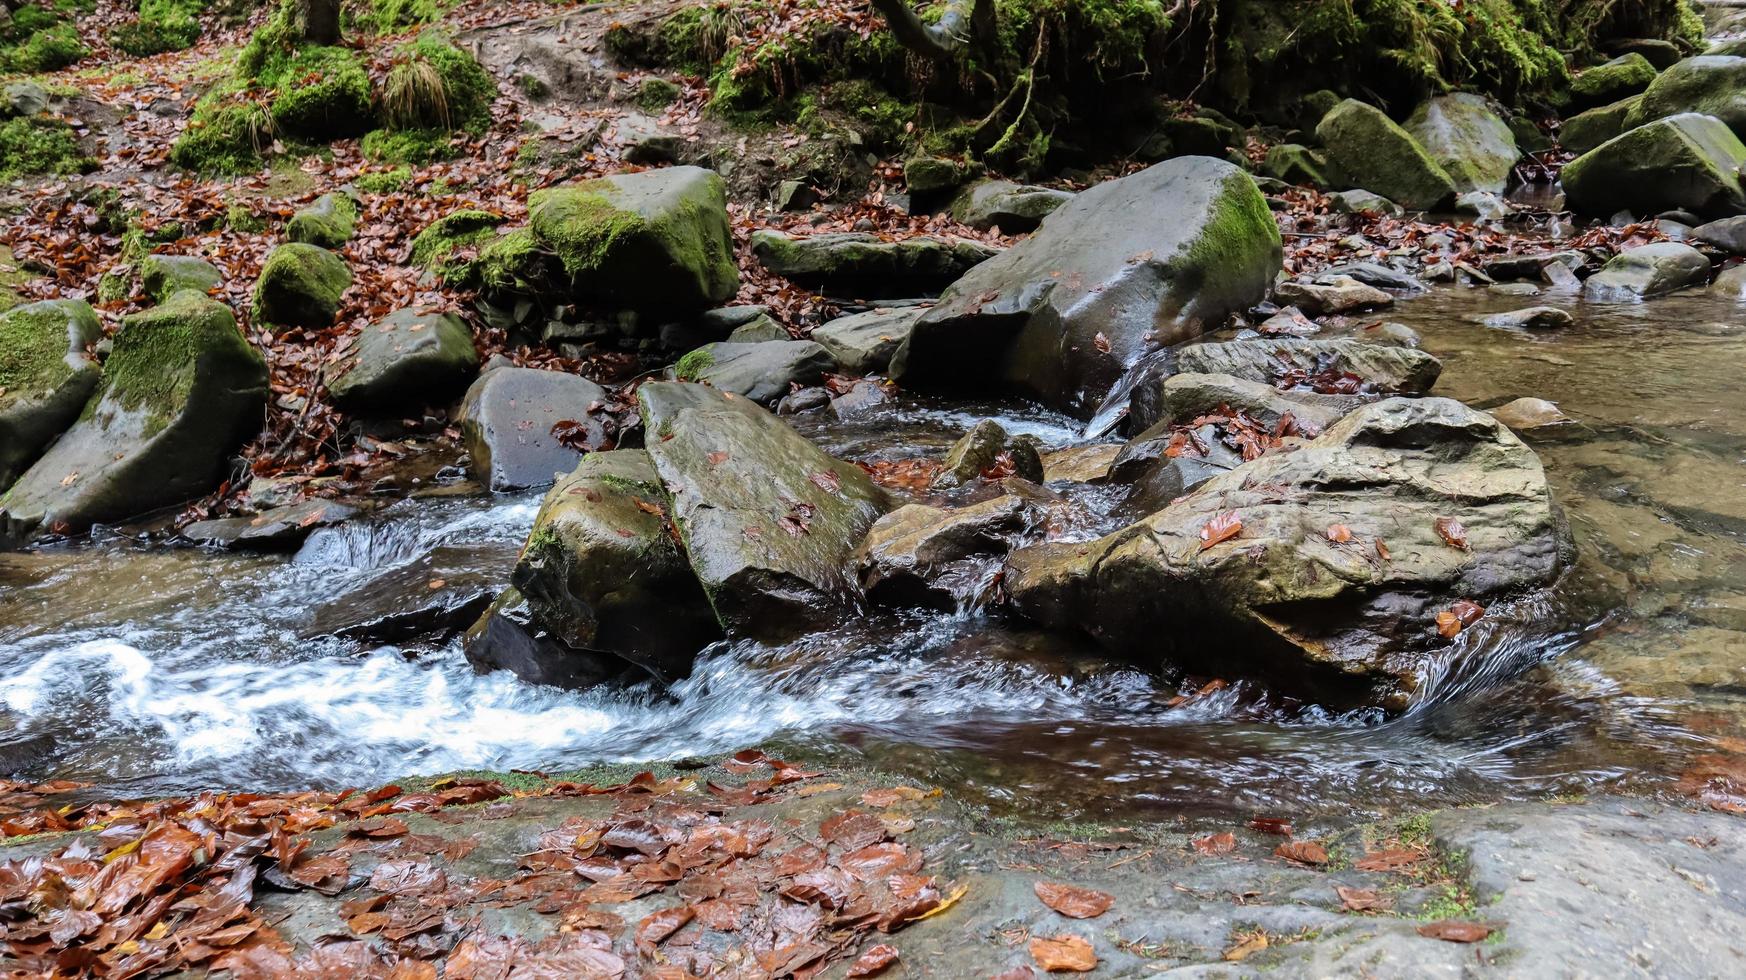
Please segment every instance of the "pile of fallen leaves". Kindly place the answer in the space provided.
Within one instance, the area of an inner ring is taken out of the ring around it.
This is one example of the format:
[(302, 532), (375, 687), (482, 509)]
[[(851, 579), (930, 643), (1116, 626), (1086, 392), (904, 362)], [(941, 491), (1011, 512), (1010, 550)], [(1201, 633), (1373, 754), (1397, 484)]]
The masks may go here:
[[(1284, 413), (1273, 426), (1266, 425), (1247, 412), (1222, 404), (1216, 411), (1172, 426), (1172, 433), (1163, 453), (1168, 459), (1186, 456), (1205, 458), (1213, 447), (1205, 440), (1212, 434), (1224, 445), (1240, 454), (1246, 463), (1286, 445), (1285, 440), (1290, 437), (1312, 437), (1317, 434), (1310, 425), (1300, 422), (1291, 412)], [(1200, 432), (1208, 426), (1213, 426), (1213, 433)]]
[[(52, 806), (48, 798), (77, 786), (0, 784), (0, 828), (9, 834), (86, 830), (50, 855), (0, 863), (0, 947), (17, 968), (39, 975), (153, 976), (189, 969), (230, 970), (237, 976), (321, 976), (466, 977), (541, 976), (811, 976), (860, 952), (866, 941), (942, 910), (955, 901), (925, 869), (923, 852), (899, 839), (915, 824), (896, 807), (927, 795), (910, 787), (868, 790), (860, 808), (840, 809), (812, 827), (735, 814), (761, 804), (841, 788), (808, 782), (821, 775), (748, 750), (724, 767), (748, 778), (736, 785), (644, 774), (611, 787), (552, 781), (535, 791), (513, 793), (498, 781), (443, 780), (420, 792), (390, 785), (371, 792), (307, 793), (285, 796), (221, 793), (147, 803)], [(564, 796), (609, 799), (611, 809), (597, 817), (573, 816), (542, 834), (511, 875), (470, 877), (452, 866), (478, 846), (476, 835), (414, 833), (403, 816), (416, 813), (456, 826), (510, 816), (527, 798)], [(258, 901), (267, 892), (308, 892), (339, 899), (332, 928), (294, 946)], [(555, 929), (542, 940), (500, 934), (481, 925), (486, 910), (513, 908), (551, 917)], [(877, 945), (862, 954), (851, 975), (870, 975), (897, 959), (890, 946)], [(663, 899), (657, 909), (629, 922), (614, 907), (649, 898)]]

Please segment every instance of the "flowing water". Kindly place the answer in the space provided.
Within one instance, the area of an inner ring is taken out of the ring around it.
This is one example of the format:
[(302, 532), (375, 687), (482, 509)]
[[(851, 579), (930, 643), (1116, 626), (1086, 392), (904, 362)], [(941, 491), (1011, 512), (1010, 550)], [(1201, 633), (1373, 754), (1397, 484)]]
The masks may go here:
[[(1402, 303), (1390, 317), (1414, 325), (1447, 366), (1438, 392), (1487, 408), (1526, 394), (1556, 401), (1576, 423), (1530, 435), (1568, 512), (1583, 557), (1553, 597), (1464, 635), (1482, 665), (1400, 718), (1331, 713), (1286, 703), (1241, 683), (1178, 703), (1195, 684), (1106, 658), (1088, 643), (981, 614), (881, 613), (779, 649), (723, 644), (704, 652), (692, 677), (672, 688), (564, 692), (470, 671), (457, 646), (388, 648), (311, 635), (316, 609), (438, 552), (446, 574), (502, 583), (537, 510), (539, 495), (408, 499), (350, 527), (320, 531), (296, 557), (257, 557), (143, 546), (123, 538), (0, 557), (0, 769), (25, 777), (94, 780), (105, 793), (157, 793), (220, 785), (270, 789), (374, 783), (414, 773), (677, 759), (758, 744), (934, 781), (991, 810), (1063, 819), (1218, 817), (1268, 811), (1343, 820), (1415, 805), (1468, 802), (1619, 786), (1655, 789), (1746, 716), (1746, 402), (1739, 378), (1746, 354), (1741, 308), (1701, 294), (1609, 308), (1553, 297), (1580, 316), (1574, 329), (1538, 335), (1482, 327), (1473, 317), (1535, 302), (1453, 287)], [(853, 425), (817, 412), (797, 423), (835, 454), (867, 459), (938, 452), (985, 414), (1060, 447), (1079, 438), (1071, 420), (1010, 405), (945, 407), (910, 400)]]

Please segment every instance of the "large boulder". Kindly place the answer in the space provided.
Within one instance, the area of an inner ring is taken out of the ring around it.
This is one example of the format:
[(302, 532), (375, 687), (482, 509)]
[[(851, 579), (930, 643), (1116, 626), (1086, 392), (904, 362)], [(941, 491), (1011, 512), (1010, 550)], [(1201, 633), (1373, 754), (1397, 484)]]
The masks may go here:
[(835, 369), (835, 362), (827, 350), (817, 342), (798, 340), (772, 340), (760, 342), (722, 342), (707, 345), (685, 355), (674, 366), (673, 377), (679, 381), (702, 382), (723, 391), (745, 396), (758, 404), (768, 404), (788, 395), (794, 386), (818, 385), (825, 373)]
[(1023, 186), (1009, 181), (985, 180), (974, 184), (960, 195), (951, 206), (950, 213), (955, 220), (980, 230), (997, 228), (1008, 234), (1032, 231), (1050, 214), (1073, 198), (1072, 192), (1033, 186)]
[(1711, 267), (1709, 260), (1694, 247), (1678, 242), (1657, 242), (1628, 249), (1613, 257), (1600, 271), (1584, 283), (1584, 295), (1591, 300), (1611, 301), (1643, 299), (1679, 289), (1707, 284)]
[(369, 325), (349, 341), (336, 365), (327, 391), (335, 404), (347, 412), (393, 414), (415, 411), (427, 405), (442, 404), (461, 392), (478, 370), (479, 360), (470, 331), (459, 317), (451, 313), (424, 313), (412, 307), (395, 312)]
[(1017, 610), (1049, 626), (1078, 626), (1112, 649), (1198, 674), (1254, 677), (1297, 696), (1334, 705), (1375, 704), (1399, 711), (1449, 657), (1449, 642), (1439, 632), (1439, 613), (1458, 628), (1476, 612), (1454, 604), (1463, 600), (1485, 605), (1549, 585), (1569, 560), (1569, 544), (1537, 456), (1510, 431), (1489, 416), (1447, 399), (1391, 399), (1360, 408), (1298, 451), (1267, 454), (1208, 482), (1185, 498), (1127, 528), (1095, 541), (1043, 545), (1013, 552), (1003, 582)]
[[(592, 453), (548, 492), (512, 575), (514, 585), (527, 602), (531, 626), (547, 633), (573, 653), (609, 654), (635, 665), (666, 682), (686, 675), (697, 652), (722, 635), (708, 597), (692, 574), (668, 517), (666, 497), (648, 455), (639, 449)], [(545, 667), (558, 674), (566, 661)]]
[(773, 415), (743, 397), (697, 384), (658, 382), (643, 385), (638, 391), (649, 455), (666, 493), (667, 509), (693, 569), (723, 626), (732, 634), (774, 641), (791, 638), (848, 607), (855, 593), (851, 562), (856, 548), (870, 526), (889, 506), (885, 496), (856, 465), (830, 458)]
[(917, 319), (926, 311), (922, 307), (880, 308), (832, 320), (814, 329), (810, 337), (829, 353), (843, 373), (854, 375), (868, 375), (885, 371), (899, 348), (908, 338)]
[(1586, 69), (1577, 75), (1570, 86), (1567, 108), (1573, 111), (1580, 111), (1607, 104), (1644, 92), (1657, 80), (1657, 69), (1642, 55), (1634, 52), (1619, 56), (1606, 63)]
[(275, 248), (264, 264), (254, 292), (255, 313), (262, 322), (283, 327), (325, 328), (332, 325), (343, 295), (352, 283), (352, 273), (343, 258), (325, 248), (305, 243), (288, 243)]
[(1560, 142), (1564, 148), (1575, 154), (1584, 154), (1625, 132), (1627, 128), (1626, 121), (1631, 111), (1641, 99), (1640, 95), (1585, 111), (1564, 120), (1559, 133)]
[(205, 295), (223, 284), (225, 276), (214, 264), (200, 257), (160, 254), (152, 254), (141, 260), (139, 267), (141, 287), (154, 302), (163, 302), (176, 292), (190, 288)]
[(1700, 56), (1679, 62), (1653, 80), (1627, 115), (1626, 127), (1640, 126), (1655, 120), (1686, 113), (1697, 113), (1719, 118), (1741, 137), (1746, 139), (1746, 57)]
[(724, 182), (715, 172), (695, 167), (676, 167), (601, 178), (535, 192), (530, 199), (530, 228), (538, 242), (558, 257), (577, 300), (592, 305), (659, 316), (681, 316), (699, 312), (733, 297), (739, 287), (738, 269), (734, 259)]
[(1181, 348), (1176, 366), (1181, 373), (1222, 374), (1283, 388), (1334, 394), (1372, 393), (1413, 394), (1428, 392), (1440, 374), (1441, 362), (1430, 354), (1405, 346), (1363, 343), (1352, 339), (1330, 340), (1283, 338), (1196, 344)]
[(11, 485), (57, 436), (74, 423), (101, 378), (101, 367), (87, 349), (103, 336), (95, 312), (81, 300), (52, 300), (18, 306), (0, 315), (0, 491)]
[(244, 340), (228, 307), (191, 291), (182, 291), (163, 304), (125, 318), (105, 366), (103, 380), (78, 421), (0, 499), (0, 526), (19, 539), (40, 531), (78, 533), (99, 522), (113, 522), (196, 497), (213, 489), (226, 474), (232, 452), (260, 429), (268, 393), (267, 369), (261, 355)]
[(1746, 190), (1742, 189), (1740, 169), (1746, 162), (1746, 146), (1719, 118), (1690, 113), (1671, 116), (1634, 128), (1566, 164), (1561, 177), (1570, 208), (1584, 214), (1610, 215), (1624, 208), (1638, 214), (1653, 214), (1672, 209), (1685, 209), (1707, 218), (1722, 217), (1746, 212)]
[(939, 388), (998, 387), (1021, 392), (1085, 418), (1099, 410), (1124, 374), (1151, 351), (1192, 338), (1263, 299), (1282, 265), (1281, 239), (1270, 210), (1247, 173), (1226, 162), (1203, 157), (1182, 157), (1086, 190), (1055, 212), (1034, 235), (967, 274), (915, 323), (909, 340), (892, 361), (891, 374), (910, 386)]
[(1432, 210), (1450, 203), (1458, 192), (1454, 181), (1415, 138), (1376, 107), (1348, 98), (1323, 117), (1316, 129), (1330, 167), (1332, 180), (1375, 192), (1404, 207), (1416, 210)]
[(306, 207), (296, 212), (286, 225), (286, 235), (290, 241), (310, 244), (329, 249), (339, 249), (354, 235), (357, 216), (357, 206), (350, 196), (344, 193), (335, 192), (322, 195)]
[(1506, 189), (1514, 166), (1520, 156), (1513, 131), (1507, 121), (1494, 112), (1484, 97), (1471, 93), (1455, 93), (1432, 98), (1421, 104), (1407, 122), (1405, 128), (1448, 175), (1458, 191), (1488, 191), (1500, 194)]
[(554, 427), (563, 422), (585, 436), (597, 448), (606, 445), (606, 434), (601, 424), (590, 416), (608, 400), (606, 390), (588, 379), (564, 372), (500, 366), (483, 374), (468, 388), (458, 415), (463, 442), (471, 459), (471, 472), (492, 491), (501, 492), (550, 485), (561, 475), (572, 471), (581, 460), (582, 452), (554, 434)]
[(768, 229), (752, 233), (752, 249), (759, 262), (772, 272), (797, 283), (835, 295), (865, 297), (916, 297), (933, 295), (981, 263), (998, 254), (999, 250), (975, 241), (919, 236), (898, 240), (884, 240), (872, 234), (846, 232), (796, 236)]

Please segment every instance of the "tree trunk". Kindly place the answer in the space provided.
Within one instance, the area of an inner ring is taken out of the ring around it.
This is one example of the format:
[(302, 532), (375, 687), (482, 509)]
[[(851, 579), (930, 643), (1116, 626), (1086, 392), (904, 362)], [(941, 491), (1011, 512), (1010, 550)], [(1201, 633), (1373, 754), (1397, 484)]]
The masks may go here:
[(309, 44), (328, 45), (339, 43), (341, 37), (340, 24), (341, 0), (298, 0), (297, 12), (301, 23), (301, 38)]
[(899, 43), (920, 55), (937, 60), (953, 60), (971, 48), (987, 46), (995, 37), (996, 17), (993, 0), (946, 0), (947, 5), (938, 22), (931, 26), (923, 22), (907, 0), (872, 0), (872, 5), (883, 15)]

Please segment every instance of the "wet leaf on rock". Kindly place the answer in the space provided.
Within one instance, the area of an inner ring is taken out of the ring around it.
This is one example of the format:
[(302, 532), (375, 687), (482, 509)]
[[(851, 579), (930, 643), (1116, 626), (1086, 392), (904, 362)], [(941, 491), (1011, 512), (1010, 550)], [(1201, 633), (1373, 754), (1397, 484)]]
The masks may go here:
[(1114, 897), (1108, 893), (1063, 883), (1038, 881), (1034, 885), (1034, 892), (1043, 903), (1056, 912), (1070, 918), (1085, 919), (1098, 917), (1113, 907)]
[(1451, 547), (1464, 551), (1470, 550), (1467, 531), (1463, 524), (1457, 519), (1448, 517), (1437, 517), (1434, 522), (1434, 528), (1441, 538)]
[(880, 944), (870, 948), (854, 961), (848, 969), (846, 976), (850, 978), (875, 977), (899, 960), (899, 951), (889, 944)]
[(1457, 943), (1472, 943), (1479, 942), (1490, 936), (1494, 929), (1486, 924), (1456, 920), (1441, 920), (1420, 925), (1417, 930), (1419, 935), (1440, 940)]
[(1092, 945), (1086, 939), (1072, 935), (1061, 935), (1050, 938), (1035, 937), (1030, 940), (1029, 950), (1034, 961), (1046, 972), (1088, 972), (1096, 968), (1098, 960)]
[(1242, 522), (1235, 511), (1228, 511), (1219, 514), (1208, 520), (1199, 532), (1200, 542), (1200, 550), (1204, 551), (1220, 543), (1236, 538), (1242, 531)]
[(1227, 854), (1235, 850), (1237, 842), (1234, 834), (1230, 832), (1221, 833), (1194, 839), (1191, 843), (1194, 850), (1200, 854), (1212, 856)]
[(1293, 825), (1287, 818), (1257, 817), (1249, 821), (1248, 826), (1252, 829), (1264, 833), (1288, 837), (1293, 834)]
[(1306, 865), (1319, 866), (1328, 863), (1328, 856), (1325, 848), (1322, 844), (1312, 841), (1288, 841), (1275, 847), (1274, 854), (1287, 860)]
[(1392, 901), (1373, 888), (1359, 888), (1343, 886), (1336, 886), (1335, 890), (1346, 910), (1355, 912), (1380, 911), (1392, 908)]

